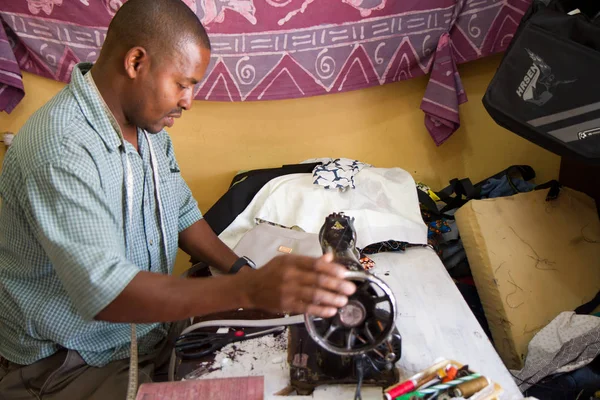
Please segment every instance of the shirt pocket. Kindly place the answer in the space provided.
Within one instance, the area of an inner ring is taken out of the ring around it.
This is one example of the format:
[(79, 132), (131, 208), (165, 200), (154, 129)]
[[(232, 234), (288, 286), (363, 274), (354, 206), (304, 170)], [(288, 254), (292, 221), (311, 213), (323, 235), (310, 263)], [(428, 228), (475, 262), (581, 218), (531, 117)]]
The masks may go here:
[(176, 164), (172, 167), (171, 163), (165, 163), (160, 170), (160, 191), (163, 222), (166, 236), (168, 241), (167, 244), (169, 264), (172, 264), (177, 252), (178, 244), (178, 226), (181, 200), (180, 198), (182, 177)]

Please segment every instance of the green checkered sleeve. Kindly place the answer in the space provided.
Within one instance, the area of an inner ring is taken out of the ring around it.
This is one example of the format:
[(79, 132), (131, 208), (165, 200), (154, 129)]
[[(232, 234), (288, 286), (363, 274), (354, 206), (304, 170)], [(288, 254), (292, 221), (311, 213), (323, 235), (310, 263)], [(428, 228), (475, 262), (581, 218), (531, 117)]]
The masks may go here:
[(124, 243), (120, 242), (122, 229), (120, 216), (115, 214), (115, 210), (111, 210), (102, 190), (98, 173), (89, 157), (64, 157), (69, 160), (68, 164), (60, 161), (43, 165), (33, 172), (26, 180), (26, 190), (30, 207), (27, 217), (34, 230), (36, 237), (48, 256), (61, 282), (78, 312), (85, 320), (90, 320), (118, 296), (139, 271), (138, 267), (126, 260)]
[(202, 218), (202, 215), (198, 207), (197, 201), (195, 200), (189, 187), (185, 181), (181, 176), (180, 169), (176, 159), (171, 139), (166, 133), (164, 136), (165, 142), (166, 154), (171, 172), (177, 174), (178, 183), (179, 189), (177, 193), (179, 197), (179, 207), (178, 228), (178, 232), (181, 232), (189, 227)]
[(202, 218), (202, 214), (199, 210), (197, 202), (194, 198), (191, 191), (183, 178), (179, 177), (180, 181), (180, 207), (178, 227), (178, 231), (181, 232)]

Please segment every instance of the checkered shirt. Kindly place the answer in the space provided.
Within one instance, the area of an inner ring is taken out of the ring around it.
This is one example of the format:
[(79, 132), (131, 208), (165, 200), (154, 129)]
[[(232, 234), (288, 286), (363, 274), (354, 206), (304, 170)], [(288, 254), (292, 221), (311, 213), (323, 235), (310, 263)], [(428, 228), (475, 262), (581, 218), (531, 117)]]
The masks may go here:
[[(77, 350), (89, 365), (98, 366), (129, 356), (130, 325), (92, 320), (94, 316), (115, 299), (140, 270), (168, 274), (172, 272), (178, 245), (178, 233), (202, 218), (196, 202), (181, 175), (168, 134), (164, 131), (149, 135), (157, 158), (163, 220), (167, 243), (163, 243), (148, 144), (145, 134), (139, 132), (138, 153), (129, 142), (123, 142), (114, 121), (92, 80), (85, 76), (92, 64), (79, 64), (73, 68), (71, 83), (34, 114), (20, 130), (6, 154), (0, 179), (0, 356), (19, 364), (30, 364), (54, 353), (61, 348)], [(149, 353), (166, 335), (168, 326), (164, 324), (137, 324), (140, 354)], [(133, 210), (131, 230), (125, 235), (126, 206), (125, 157), (130, 161), (133, 178)]]

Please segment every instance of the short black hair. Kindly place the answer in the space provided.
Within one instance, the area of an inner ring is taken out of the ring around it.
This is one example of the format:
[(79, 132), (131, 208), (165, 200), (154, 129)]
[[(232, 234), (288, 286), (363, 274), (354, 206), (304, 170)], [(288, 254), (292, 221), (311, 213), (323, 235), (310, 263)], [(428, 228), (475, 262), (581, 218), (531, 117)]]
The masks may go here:
[(168, 54), (181, 43), (192, 40), (209, 50), (211, 49), (210, 41), (205, 29), (195, 13), (182, 0), (129, 0), (122, 5), (110, 22), (104, 46), (111, 47), (116, 45), (130, 47), (141, 46), (154, 56), (160, 56)]

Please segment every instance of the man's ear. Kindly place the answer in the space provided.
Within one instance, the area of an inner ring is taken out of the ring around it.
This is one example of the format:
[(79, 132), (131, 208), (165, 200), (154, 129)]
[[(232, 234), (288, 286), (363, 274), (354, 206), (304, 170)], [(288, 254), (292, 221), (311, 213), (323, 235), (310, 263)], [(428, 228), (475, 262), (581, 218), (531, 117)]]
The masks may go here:
[(124, 63), (125, 71), (129, 78), (134, 79), (138, 76), (141, 71), (148, 68), (149, 59), (147, 51), (143, 47), (137, 46), (130, 49), (126, 54), (124, 59)]

